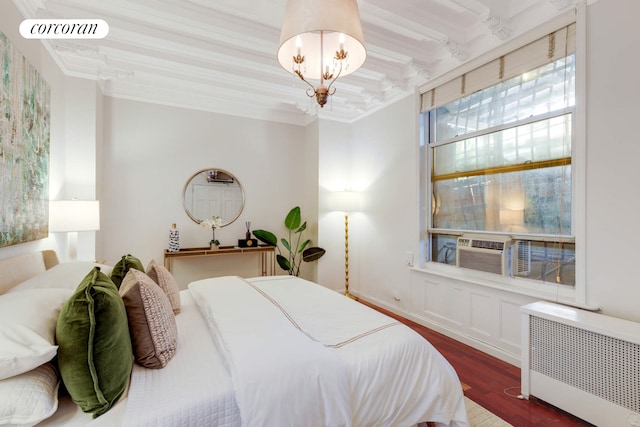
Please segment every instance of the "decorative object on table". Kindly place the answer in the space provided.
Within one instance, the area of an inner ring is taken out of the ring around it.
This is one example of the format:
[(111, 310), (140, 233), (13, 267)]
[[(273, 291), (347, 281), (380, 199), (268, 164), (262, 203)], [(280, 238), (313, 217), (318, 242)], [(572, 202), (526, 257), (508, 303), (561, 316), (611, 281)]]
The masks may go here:
[[(315, 261), (323, 256), (326, 251), (318, 247), (306, 247), (311, 244), (310, 238), (301, 242), (302, 233), (306, 228), (306, 221), (301, 225), (302, 220), (300, 207), (294, 207), (287, 215), (284, 222), (286, 227), (289, 231), (288, 240), (282, 237), (281, 242), (287, 251), (287, 256), (283, 256), (278, 244), (278, 239), (273, 233), (265, 230), (254, 230), (253, 235), (259, 240), (269, 245), (276, 246), (278, 253), (276, 258), (279, 266), (293, 276), (299, 276), (302, 261), (307, 262)], [(298, 234), (295, 245), (292, 245), (294, 236)]]
[(220, 216), (215, 216), (203, 220), (198, 224), (204, 228), (211, 229), (212, 233), (212, 238), (209, 243), (210, 249), (215, 250), (219, 249), (220, 242), (216, 239), (215, 234), (216, 228), (222, 227), (222, 220)]
[(258, 245), (258, 240), (256, 239), (239, 239), (238, 242), (238, 247), (244, 248), (251, 247), (257, 247)]
[(0, 31), (0, 68), (2, 75), (2, 86), (0, 100), (0, 247), (47, 238), (48, 227), (49, 171), (50, 143), (50, 87), (38, 72), (4, 34)]
[(169, 244), (168, 251), (171, 252), (176, 252), (180, 250), (179, 239), (179, 231), (177, 228), (175, 223), (173, 223), (171, 228), (169, 232)]
[(345, 240), (345, 296), (356, 299), (349, 292), (349, 222), (348, 224), (349, 213), (360, 209), (361, 203), (359, 193), (346, 190), (344, 191), (333, 193), (333, 198), (332, 202), (333, 206), (333, 210), (344, 212), (345, 232), (344, 236)]
[(259, 244), (258, 243), (257, 239), (252, 239), (251, 236), (251, 224), (250, 220), (245, 222), (246, 230), (245, 239), (239, 239), (238, 242), (238, 246), (242, 248), (247, 247), (255, 247)]

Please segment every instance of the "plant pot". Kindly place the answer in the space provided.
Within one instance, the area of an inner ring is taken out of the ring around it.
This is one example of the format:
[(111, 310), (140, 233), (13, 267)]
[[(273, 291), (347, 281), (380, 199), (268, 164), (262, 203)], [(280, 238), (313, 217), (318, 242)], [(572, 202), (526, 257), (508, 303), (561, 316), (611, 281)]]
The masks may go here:
[(210, 250), (214, 250), (215, 251), (219, 250), (219, 245), (217, 244), (211, 244), (210, 246)]

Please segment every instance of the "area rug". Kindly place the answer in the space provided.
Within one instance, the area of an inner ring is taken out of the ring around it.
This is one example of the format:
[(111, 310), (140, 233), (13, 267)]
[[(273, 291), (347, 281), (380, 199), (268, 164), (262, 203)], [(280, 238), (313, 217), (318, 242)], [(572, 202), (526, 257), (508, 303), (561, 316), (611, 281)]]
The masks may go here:
[(467, 412), (470, 427), (513, 427), (512, 425), (506, 422), (481, 406), (466, 397), (464, 397)]

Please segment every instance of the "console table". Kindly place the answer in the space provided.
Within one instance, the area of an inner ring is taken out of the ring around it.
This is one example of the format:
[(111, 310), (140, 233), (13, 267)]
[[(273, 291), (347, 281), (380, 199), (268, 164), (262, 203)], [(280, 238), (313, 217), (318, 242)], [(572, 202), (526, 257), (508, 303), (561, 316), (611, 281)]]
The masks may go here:
[(245, 248), (230, 246), (222, 246), (216, 250), (212, 250), (209, 248), (186, 248), (171, 252), (166, 249), (164, 253), (164, 265), (170, 272), (172, 269), (173, 260), (195, 257), (229, 256), (233, 255), (238, 256), (244, 255), (259, 254), (260, 267), (262, 276), (271, 275), (275, 274), (276, 255), (275, 246), (266, 246), (249, 247)]

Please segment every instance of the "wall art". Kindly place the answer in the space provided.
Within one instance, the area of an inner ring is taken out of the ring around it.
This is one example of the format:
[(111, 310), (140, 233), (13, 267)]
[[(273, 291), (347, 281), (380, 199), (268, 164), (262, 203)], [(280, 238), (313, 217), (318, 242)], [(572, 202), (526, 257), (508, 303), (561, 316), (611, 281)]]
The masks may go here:
[(50, 87), (38, 72), (14, 46), (4, 34), (0, 31), (0, 247), (46, 238), (48, 234), (49, 165), (50, 131)]

